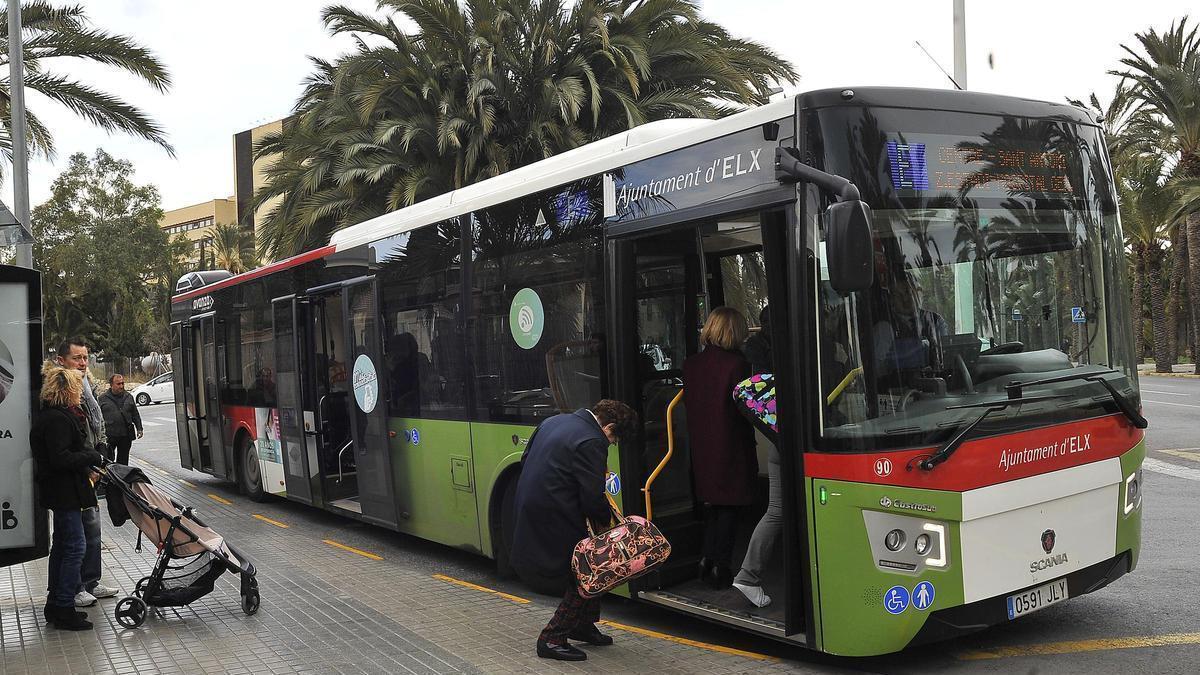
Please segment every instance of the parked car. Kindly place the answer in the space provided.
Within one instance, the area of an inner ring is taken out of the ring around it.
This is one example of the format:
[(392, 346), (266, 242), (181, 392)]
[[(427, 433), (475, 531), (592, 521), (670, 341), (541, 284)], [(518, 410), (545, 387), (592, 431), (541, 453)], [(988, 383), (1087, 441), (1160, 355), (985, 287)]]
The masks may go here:
[(174, 401), (173, 372), (168, 372), (153, 378), (147, 382), (134, 388), (131, 392), (138, 406), (144, 406), (153, 403)]

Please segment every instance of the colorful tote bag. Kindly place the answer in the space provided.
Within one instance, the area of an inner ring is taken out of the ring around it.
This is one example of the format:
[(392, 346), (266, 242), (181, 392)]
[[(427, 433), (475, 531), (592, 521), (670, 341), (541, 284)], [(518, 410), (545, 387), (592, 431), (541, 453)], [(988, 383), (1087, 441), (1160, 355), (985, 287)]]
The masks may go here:
[(739, 407), (740, 411), (748, 417), (750, 421), (768, 436), (773, 438), (777, 432), (777, 413), (774, 376), (769, 373), (758, 373), (735, 385), (732, 395)]
[(571, 565), (578, 580), (579, 594), (586, 598), (594, 598), (620, 585), (647, 573), (665, 562), (671, 552), (671, 545), (654, 524), (639, 516), (622, 516), (611, 497), (606, 494), (616, 522), (614, 527), (598, 534), (593, 532), (590, 521), (587, 528), (593, 535), (578, 542), (574, 550)]

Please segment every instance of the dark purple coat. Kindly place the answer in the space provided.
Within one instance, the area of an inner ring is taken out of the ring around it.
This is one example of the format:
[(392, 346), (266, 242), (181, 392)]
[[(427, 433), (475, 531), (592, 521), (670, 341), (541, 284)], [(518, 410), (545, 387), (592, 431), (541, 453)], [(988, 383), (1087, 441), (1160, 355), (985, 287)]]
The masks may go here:
[(684, 363), (684, 393), (696, 496), (701, 501), (717, 505), (747, 505), (752, 503), (754, 487), (758, 472), (757, 457), (753, 427), (738, 410), (732, 395), (735, 385), (750, 375), (750, 364), (741, 353), (709, 345), (701, 352), (687, 358)]

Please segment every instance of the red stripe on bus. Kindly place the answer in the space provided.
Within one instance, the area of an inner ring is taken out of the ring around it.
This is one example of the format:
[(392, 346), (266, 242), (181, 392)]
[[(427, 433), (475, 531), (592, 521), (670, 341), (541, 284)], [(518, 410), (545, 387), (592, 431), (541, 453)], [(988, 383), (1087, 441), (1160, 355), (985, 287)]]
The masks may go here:
[(897, 451), (847, 454), (833, 453), (804, 453), (805, 470), (807, 477), (930, 489), (964, 491), (1037, 475), (1120, 456), (1142, 441), (1144, 431), (1133, 427), (1122, 414), (1103, 417), (965, 442), (943, 463), (928, 471), (918, 467), (920, 460), (937, 452), (935, 447)]
[(180, 302), (204, 295), (217, 290), (319, 259), (335, 252), (336, 248), (331, 245), (308, 251), (220, 281), (173, 297), (172, 302)]

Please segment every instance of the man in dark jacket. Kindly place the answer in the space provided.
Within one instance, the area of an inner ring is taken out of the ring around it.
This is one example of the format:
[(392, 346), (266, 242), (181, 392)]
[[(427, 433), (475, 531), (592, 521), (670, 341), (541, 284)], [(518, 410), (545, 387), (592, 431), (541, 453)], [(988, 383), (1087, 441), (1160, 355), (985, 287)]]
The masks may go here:
[(586, 660), (586, 653), (570, 645), (567, 638), (595, 645), (612, 645), (612, 638), (600, 632), (594, 623), (599, 619), (600, 598), (586, 599), (580, 595), (570, 565), (573, 549), (578, 542), (588, 536), (586, 518), (605, 524), (612, 516), (605, 492), (608, 447), (623, 438), (631, 438), (636, 428), (636, 414), (624, 402), (601, 400), (591, 408), (558, 415), (543, 422), (529, 440), (515, 496), (516, 519), (511, 558), (513, 566), (524, 581), (538, 592), (560, 594), (564, 597), (553, 617), (537, 639), (538, 657), (572, 661)]
[(135, 436), (140, 439), (144, 433), (139, 411), (133, 397), (126, 391), (124, 377), (120, 374), (115, 374), (109, 377), (109, 390), (103, 394), (98, 399), (103, 416), (110, 452), (115, 452), (117, 464), (128, 465), (130, 449)]

